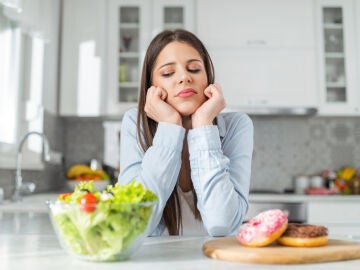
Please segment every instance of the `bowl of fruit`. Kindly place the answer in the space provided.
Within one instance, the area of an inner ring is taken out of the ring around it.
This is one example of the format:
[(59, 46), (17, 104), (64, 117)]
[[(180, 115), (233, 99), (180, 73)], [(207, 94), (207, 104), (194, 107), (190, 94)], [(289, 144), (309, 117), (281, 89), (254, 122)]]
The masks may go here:
[(95, 188), (101, 191), (105, 189), (110, 183), (110, 178), (108, 174), (102, 169), (93, 169), (89, 166), (85, 164), (78, 164), (71, 166), (67, 171), (66, 176), (68, 180), (67, 185), (70, 190), (74, 190), (75, 186), (76, 186), (82, 181), (93, 181), (94, 183)]
[(98, 191), (94, 186), (94, 181), (79, 182), (73, 192), (59, 195), (56, 201), (51, 201), (47, 202), (51, 221), (59, 241), (61, 245), (68, 253), (81, 259), (93, 261), (113, 261), (124, 260), (131, 256), (141, 245), (145, 237), (149, 234), (148, 229), (148, 225), (151, 221), (153, 210), (157, 201), (157, 196), (134, 179), (131, 183), (123, 185), (115, 184), (114, 186), (110, 185), (104, 190)]

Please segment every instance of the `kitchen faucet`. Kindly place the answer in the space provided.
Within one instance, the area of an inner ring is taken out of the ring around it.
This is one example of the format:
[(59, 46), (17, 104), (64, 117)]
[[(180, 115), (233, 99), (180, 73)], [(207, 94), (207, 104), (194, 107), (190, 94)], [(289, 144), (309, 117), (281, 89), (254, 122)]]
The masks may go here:
[(41, 137), (42, 139), (42, 160), (47, 161), (51, 160), (50, 159), (50, 150), (48, 141), (46, 137), (43, 133), (32, 131), (33, 132), (28, 132), (20, 141), (17, 153), (17, 161), (15, 181), (15, 189), (12, 198), (13, 201), (21, 201), (22, 199), (22, 195), (21, 197), (22, 192), (34, 192), (34, 191), (36, 187), (35, 183), (29, 182), (23, 182), (22, 179), (21, 171), (22, 155), (22, 148), (29, 136), (33, 135), (37, 135)]

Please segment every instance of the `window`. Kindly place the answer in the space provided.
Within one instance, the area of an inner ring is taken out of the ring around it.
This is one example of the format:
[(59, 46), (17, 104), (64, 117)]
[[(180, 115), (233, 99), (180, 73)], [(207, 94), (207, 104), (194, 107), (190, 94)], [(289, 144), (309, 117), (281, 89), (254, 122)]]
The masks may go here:
[(9, 152), (13, 152), (16, 144), (19, 131), (18, 122), (19, 124), (19, 112), (20, 82), (21, 73), (20, 70), (21, 34), (19, 28), (7, 18), (3, 14), (0, 6), (0, 88), (0, 153)]
[[(44, 42), (36, 37), (31, 37), (23, 33), (18, 24), (4, 15), (0, 4), (0, 108), (0, 168), (14, 168), (16, 163), (17, 146), (21, 136), (29, 130), (42, 132), (42, 111), (39, 107), (42, 89), (44, 48)], [(23, 152), (23, 167), (36, 168), (41, 168), (41, 161), (38, 153), (41, 153), (41, 140), (36, 137), (30, 137), (27, 146)]]
[[(14, 169), (16, 162), (17, 146), (23, 135), (30, 131), (43, 132), (44, 103), (48, 101), (52, 106), (56, 93), (56, 85), (49, 82), (54, 80), (57, 68), (57, 39), (59, 22), (60, 6), (59, 1), (50, 1), (34, 0), (30, 1), (16, 0), (0, 0), (0, 169)], [(23, 149), (23, 168), (36, 169), (42, 169), (43, 165), (40, 154), (42, 147), (40, 138), (31, 136)], [(50, 92), (44, 92), (45, 86)]]

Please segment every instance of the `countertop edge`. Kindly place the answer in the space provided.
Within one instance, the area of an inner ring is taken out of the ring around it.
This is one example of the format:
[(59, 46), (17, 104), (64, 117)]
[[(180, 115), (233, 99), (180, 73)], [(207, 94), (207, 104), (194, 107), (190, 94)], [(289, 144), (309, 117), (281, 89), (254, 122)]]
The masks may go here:
[(360, 195), (309, 195), (303, 194), (305, 195), (293, 194), (249, 194), (249, 202), (287, 202), (292, 203), (315, 202), (360, 202)]

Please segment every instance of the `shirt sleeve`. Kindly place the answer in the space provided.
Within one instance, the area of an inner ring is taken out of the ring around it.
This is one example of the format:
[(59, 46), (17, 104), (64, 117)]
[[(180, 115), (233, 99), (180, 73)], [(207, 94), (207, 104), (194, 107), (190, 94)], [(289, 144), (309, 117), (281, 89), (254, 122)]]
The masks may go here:
[(122, 184), (127, 183), (134, 179), (144, 184), (144, 186), (154, 192), (158, 197), (158, 202), (154, 210), (154, 214), (148, 228), (149, 235), (155, 233), (159, 234), (158, 230), (155, 230), (161, 221), (163, 210), (170, 195), (176, 185), (179, 172), (181, 165), (181, 154), (185, 132), (183, 127), (173, 124), (160, 122), (153, 140), (153, 145), (144, 153), (137, 139), (136, 124), (136, 111), (132, 111), (125, 114), (122, 121), (121, 132), (120, 155), (120, 168), (121, 172), (118, 181)]
[(201, 214), (202, 220), (207, 231), (212, 236), (234, 235), (244, 220), (248, 207), (248, 196), (250, 184), (251, 166), (253, 147), (253, 125), (251, 120), (247, 115), (238, 113), (233, 118), (231, 121), (226, 123), (226, 133), (221, 141), (218, 126), (204, 126), (190, 130), (188, 134), (188, 143), (190, 156), (191, 176), (198, 199), (197, 206)]

